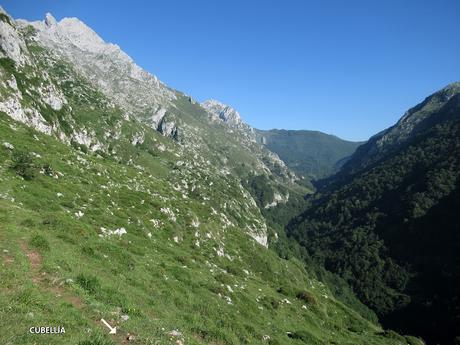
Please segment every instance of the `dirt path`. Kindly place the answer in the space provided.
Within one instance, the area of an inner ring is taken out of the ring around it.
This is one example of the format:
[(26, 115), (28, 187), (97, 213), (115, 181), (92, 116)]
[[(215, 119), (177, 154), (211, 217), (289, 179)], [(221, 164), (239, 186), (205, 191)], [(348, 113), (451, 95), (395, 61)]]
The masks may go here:
[(84, 305), (83, 301), (77, 296), (71, 294), (61, 285), (57, 285), (55, 284), (51, 285), (45, 282), (45, 278), (48, 276), (46, 272), (41, 272), (41, 268), (43, 263), (43, 259), (40, 253), (36, 251), (29, 248), (25, 242), (21, 241), (20, 246), (22, 250), (26, 255), (28, 259), (30, 265), (32, 277), (32, 281), (40, 287), (53, 293), (56, 297), (60, 297), (71, 304), (78, 309), (82, 309)]
[[(58, 279), (45, 279), (48, 278), (52, 278), (45, 272), (41, 272), (41, 268), (43, 263), (43, 258), (40, 253), (31, 249), (23, 240), (19, 243), (22, 250), (27, 257), (31, 268), (32, 280), (35, 284), (41, 288), (50, 292), (57, 297), (61, 298), (72, 305), (75, 309), (82, 311), (86, 306), (83, 300), (79, 297), (74, 295), (64, 288), (62, 280)], [(112, 339), (118, 344), (135, 344), (136, 342), (130, 342), (127, 338), (129, 334), (120, 329), (113, 319), (111, 320), (112, 326), (117, 325), (117, 333)], [(98, 319), (90, 318), (98, 327), (105, 329), (104, 327)], [(48, 283), (50, 280), (52, 283)]]
[(40, 281), (40, 268), (42, 264), (43, 260), (41, 255), (36, 251), (30, 250), (26, 244), (25, 242), (20, 242), (20, 246), (22, 250), (26, 255), (28, 259), (31, 268), (32, 276), (32, 281), (37, 285)]

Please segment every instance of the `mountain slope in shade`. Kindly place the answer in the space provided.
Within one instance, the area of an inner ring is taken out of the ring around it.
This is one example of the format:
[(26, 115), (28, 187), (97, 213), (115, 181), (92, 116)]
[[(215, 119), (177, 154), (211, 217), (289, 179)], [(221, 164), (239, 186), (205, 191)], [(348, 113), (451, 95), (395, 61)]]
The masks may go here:
[(423, 336), (431, 344), (452, 344), (460, 329), (460, 229), (457, 222), (458, 194), (460, 179), (460, 83), (455, 83), (437, 92), (406, 113), (396, 125), (377, 135), (360, 147), (338, 174), (325, 181), (318, 194), (311, 198), (307, 210), (290, 224), (290, 234), (299, 240), (314, 258), (325, 265), (328, 269), (339, 274), (349, 282), (362, 300), (384, 318), (385, 323), (399, 330)]
[(316, 131), (298, 130), (273, 130), (264, 131), (262, 130), (256, 130), (258, 141), (270, 150), (275, 153), (293, 170), (300, 175), (315, 179), (323, 178), (337, 171), (354, 152), (361, 142), (354, 142), (343, 140), (335, 136)]

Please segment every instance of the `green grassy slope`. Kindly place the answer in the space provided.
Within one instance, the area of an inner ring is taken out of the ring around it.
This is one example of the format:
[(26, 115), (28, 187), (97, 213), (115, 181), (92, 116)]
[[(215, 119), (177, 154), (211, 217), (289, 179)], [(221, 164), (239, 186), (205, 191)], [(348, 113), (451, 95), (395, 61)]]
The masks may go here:
[[(327, 287), (309, 276), (297, 260), (283, 261), (273, 253), (257, 244), (235, 226), (224, 229), (208, 207), (192, 197), (185, 199), (161, 177), (165, 173), (173, 179), (174, 170), (153, 166), (141, 169), (83, 153), (15, 122), (1, 113), (0, 124), (2, 143), (0, 150), (0, 228), (1, 250), (0, 323), (2, 344), (102, 344), (121, 343), (130, 335), (134, 336), (133, 344), (172, 344), (176, 339), (168, 333), (177, 329), (186, 344), (404, 344), (410, 341), (390, 332), (385, 333), (333, 298)], [(35, 325), (60, 325), (66, 327), (66, 335), (28, 335), (28, 328)], [(30, 173), (25, 180), (13, 168), (17, 152), (28, 152), (30, 161), (25, 168)], [(100, 321), (101, 317), (119, 327), (118, 335), (110, 337)], [(109, 230), (124, 228), (127, 233), (122, 235), (104, 235), (102, 228)], [(221, 188), (214, 188), (212, 198), (219, 198)], [(174, 214), (162, 210), (168, 207)]]

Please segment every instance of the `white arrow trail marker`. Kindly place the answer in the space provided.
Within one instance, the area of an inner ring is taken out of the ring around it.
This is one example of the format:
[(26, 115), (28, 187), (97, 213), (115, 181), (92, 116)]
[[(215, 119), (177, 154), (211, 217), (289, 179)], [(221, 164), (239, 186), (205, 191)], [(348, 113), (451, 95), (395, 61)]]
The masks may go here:
[(116, 334), (116, 327), (112, 327), (103, 319), (100, 320), (108, 327), (110, 331), (109, 334)]

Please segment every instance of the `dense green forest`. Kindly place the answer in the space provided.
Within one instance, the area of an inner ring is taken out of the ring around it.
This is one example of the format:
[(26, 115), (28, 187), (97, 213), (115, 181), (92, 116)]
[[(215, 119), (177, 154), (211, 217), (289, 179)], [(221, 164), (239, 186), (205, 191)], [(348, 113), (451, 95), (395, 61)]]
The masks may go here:
[(413, 109), (394, 127), (385, 133), (381, 133), (360, 148), (339, 174), (321, 182), (319, 192), (308, 198), (306, 210), (288, 225), (288, 234), (306, 248), (310, 257), (330, 271), (337, 273), (350, 284), (355, 292), (362, 301), (376, 311), (386, 326), (424, 337), (430, 343), (452, 344), (460, 335), (460, 259), (460, 228), (456, 219), (460, 204), (460, 100), (457, 83), (429, 98)]

